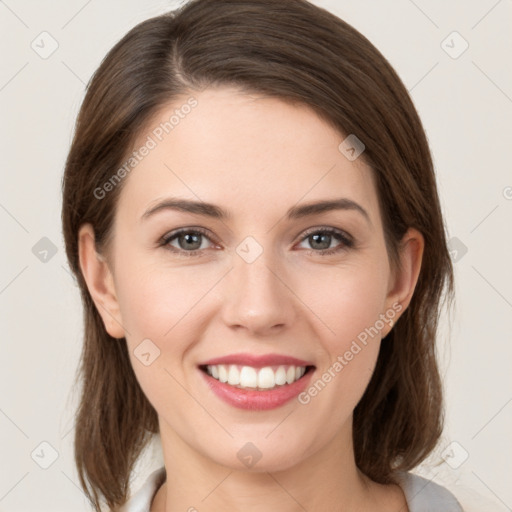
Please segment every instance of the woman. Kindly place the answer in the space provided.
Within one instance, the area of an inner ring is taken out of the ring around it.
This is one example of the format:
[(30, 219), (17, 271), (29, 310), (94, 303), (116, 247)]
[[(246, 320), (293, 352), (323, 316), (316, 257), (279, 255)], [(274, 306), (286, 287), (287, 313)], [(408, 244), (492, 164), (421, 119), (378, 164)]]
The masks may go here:
[[(430, 153), (422, 125), (406, 90), (389, 63), (367, 39), (339, 18), (303, 0), (193, 0), (177, 11), (148, 20), (131, 30), (109, 53), (90, 82), (79, 116), (63, 182), (63, 226), (68, 258), (80, 286), (85, 310), (85, 335), (80, 376), (83, 388), (76, 423), (75, 456), (82, 487), (98, 512), (102, 500), (112, 509), (158, 512), (181, 510), (380, 511), (463, 510), (450, 492), (409, 472), (431, 453), (442, 433), (443, 406), (441, 385), (435, 354), (435, 340), (443, 292), (453, 297), (453, 276)], [(164, 465), (128, 502), (130, 474), (142, 450), (157, 432), (161, 437)]]

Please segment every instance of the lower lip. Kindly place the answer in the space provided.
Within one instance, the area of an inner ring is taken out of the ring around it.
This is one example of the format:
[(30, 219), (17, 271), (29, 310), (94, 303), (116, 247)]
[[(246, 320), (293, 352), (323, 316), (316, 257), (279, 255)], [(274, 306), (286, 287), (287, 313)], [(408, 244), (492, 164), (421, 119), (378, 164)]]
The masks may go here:
[(216, 395), (227, 403), (237, 408), (249, 410), (268, 410), (280, 407), (300, 394), (307, 386), (315, 369), (310, 369), (303, 377), (291, 384), (278, 387), (272, 390), (260, 391), (248, 389), (241, 389), (222, 382), (212, 377), (200, 369), (199, 370), (208, 385)]

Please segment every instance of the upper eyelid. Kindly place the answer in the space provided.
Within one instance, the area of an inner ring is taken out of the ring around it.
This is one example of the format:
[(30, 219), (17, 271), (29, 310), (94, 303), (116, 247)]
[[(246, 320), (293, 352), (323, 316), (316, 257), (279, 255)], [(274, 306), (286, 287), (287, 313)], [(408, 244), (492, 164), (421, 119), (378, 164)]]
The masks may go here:
[(353, 241), (353, 236), (345, 230), (338, 228), (326, 226), (315, 227), (309, 228), (302, 232), (302, 239), (314, 233), (319, 232), (327, 232), (337, 234), (345, 237)]

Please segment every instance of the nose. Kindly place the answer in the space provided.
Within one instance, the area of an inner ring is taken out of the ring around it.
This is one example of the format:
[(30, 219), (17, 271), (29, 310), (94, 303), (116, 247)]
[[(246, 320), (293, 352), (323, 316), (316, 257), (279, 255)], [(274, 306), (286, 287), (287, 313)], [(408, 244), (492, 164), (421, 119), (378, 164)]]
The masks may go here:
[(249, 263), (235, 253), (232, 270), (228, 273), (223, 293), (223, 322), (233, 330), (245, 330), (249, 334), (263, 336), (276, 333), (292, 325), (296, 317), (295, 296), (287, 282), (286, 276), (281, 267), (265, 251), (254, 261)]

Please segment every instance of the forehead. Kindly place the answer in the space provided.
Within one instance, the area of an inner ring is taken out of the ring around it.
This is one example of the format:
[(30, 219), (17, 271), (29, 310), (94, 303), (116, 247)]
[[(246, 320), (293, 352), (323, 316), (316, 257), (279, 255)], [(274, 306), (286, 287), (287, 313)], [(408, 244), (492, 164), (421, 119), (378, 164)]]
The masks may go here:
[[(139, 154), (139, 158), (126, 178), (118, 206), (127, 215), (140, 217), (151, 203), (167, 196), (176, 196), (215, 203), (236, 214), (254, 216), (255, 211), (281, 214), (294, 204), (322, 199), (346, 197), (363, 205), (372, 216), (378, 215), (377, 198), (371, 169), (359, 158), (351, 162), (338, 148), (346, 136), (333, 128), (307, 106), (295, 105), (277, 98), (265, 97), (230, 88), (218, 88), (184, 96), (158, 111), (139, 135), (134, 148)], [(150, 151), (140, 151), (144, 146), (150, 147)]]

